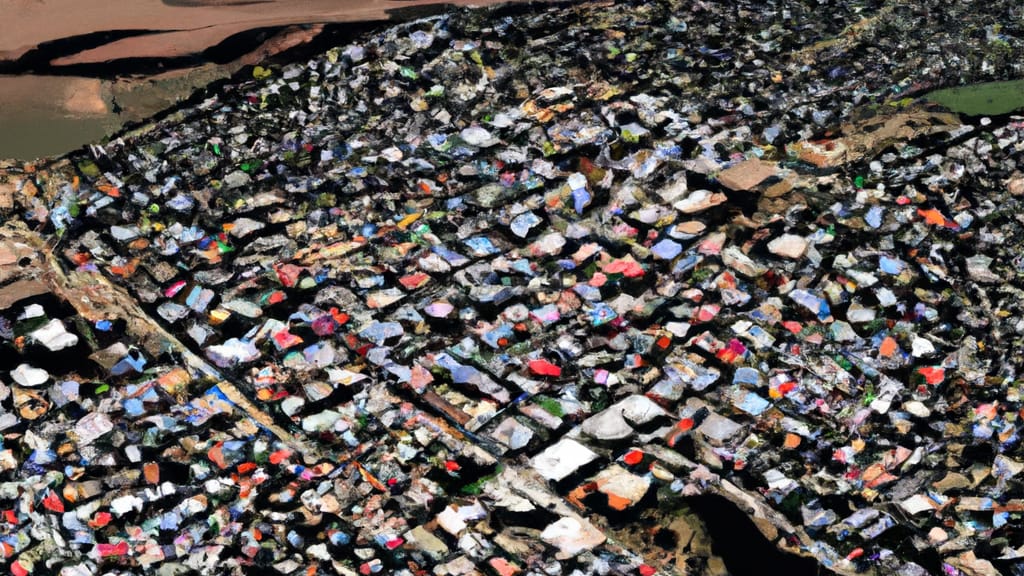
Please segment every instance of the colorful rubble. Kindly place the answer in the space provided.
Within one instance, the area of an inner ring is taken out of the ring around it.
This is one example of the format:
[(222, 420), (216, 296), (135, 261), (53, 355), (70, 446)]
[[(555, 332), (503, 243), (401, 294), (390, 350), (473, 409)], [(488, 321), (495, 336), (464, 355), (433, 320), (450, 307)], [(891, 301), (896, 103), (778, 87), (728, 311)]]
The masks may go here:
[[(0, 231), (0, 432), (0, 544), (12, 574), (177, 573), (392, 574), (655, 574), (682, 570), (657, 549), (619, 541), (615, 535), (668, 518), (692, 499), (711, 494), (737, 505), (775, 546), (840, 574), (1012, 574), (1023, 570), (1020, 339), (1024, 118), (958, 116), (918, 98), (927, 87), (959, 80), (938, 68), (918, 82), (906, 75), (909, 63), (986, 57), (978, 47), (937, 54), (928, 39), (908, 39), (898, 60), (872, 44), (887, 26), (929, 25), (928, 6), (836, 11), (822, 24), (817, 3), (725, 7), (667, 2), (608, 3), (454, 12), (368, 33), (309, 61), (266, 66), (161, 119), (50, 164), (5, 169), (0, 208), (11, 216)], [(711, 574), (724, 568), (692, 549), (691, 570)], [(1020, 54), (1019, 26), (1004, 42)]]

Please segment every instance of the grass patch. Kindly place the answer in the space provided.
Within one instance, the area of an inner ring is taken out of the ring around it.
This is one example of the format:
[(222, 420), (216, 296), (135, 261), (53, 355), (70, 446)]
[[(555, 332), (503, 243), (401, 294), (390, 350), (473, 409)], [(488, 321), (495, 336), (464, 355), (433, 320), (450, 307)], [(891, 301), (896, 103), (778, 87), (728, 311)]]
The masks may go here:
[(540, 407), (553, 416), (560, 418), (564, 416), (564, 411), (560, 403), (555, 399), (545, 396), (537, 396), (533, 398), (533, 402)]
[(925, 99), (942, 105), (954, 112), (975, 116), (982, 115), (996, 115), (1005, 114), (1024, 108), (1024, 79), (1020, 80), (993, 82), (937, 90), (926, 95)]
[(460, 494), (471, 495), (479, 495), (482, 491), (483, 485), (498, 476), (503, 470), (503, 466), (499, 465), (492, 474), (480, 478), (475, 481), (464, 486), (460, 490)]

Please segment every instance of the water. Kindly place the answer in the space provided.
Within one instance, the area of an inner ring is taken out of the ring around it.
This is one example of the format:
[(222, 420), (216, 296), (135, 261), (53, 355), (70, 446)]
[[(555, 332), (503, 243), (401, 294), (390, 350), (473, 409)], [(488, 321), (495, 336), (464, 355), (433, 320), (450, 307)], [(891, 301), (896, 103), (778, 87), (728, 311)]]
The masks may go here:
[(0, 158), (10, 158), (26, 160), (47, 156), (57, 156), (103, 138), (110, 128), (108, 119), (104, 117), (94, 118), (77, 118), (39, 112), (26, 113), (16, 108), (0, 108)]

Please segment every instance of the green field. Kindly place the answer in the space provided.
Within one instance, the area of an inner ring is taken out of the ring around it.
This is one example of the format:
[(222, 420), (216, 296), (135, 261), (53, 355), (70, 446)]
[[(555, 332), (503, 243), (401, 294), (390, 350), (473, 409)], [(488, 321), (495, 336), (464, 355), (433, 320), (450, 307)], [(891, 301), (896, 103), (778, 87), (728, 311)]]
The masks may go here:
[(970, 115), (996, 115), (1009, 113), (1018, 110), (1024, 109), (1024, 80), (993, 82), (938, 90), (926, 95), (925, 99), (942, 105), (954, 112)]

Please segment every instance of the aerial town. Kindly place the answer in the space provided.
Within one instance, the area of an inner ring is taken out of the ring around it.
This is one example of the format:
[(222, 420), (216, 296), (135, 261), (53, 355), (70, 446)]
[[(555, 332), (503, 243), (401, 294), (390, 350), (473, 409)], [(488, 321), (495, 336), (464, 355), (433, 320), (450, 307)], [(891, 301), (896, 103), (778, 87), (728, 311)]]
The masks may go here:
[(176, 106), (60, 155), (0, 162), (0, 571), (15, 575), (226, 574), (461, 576), (721, 575), (1023, 576), (1024, 559), (1024, 8), (1016, 2), (615, 0), (458, 7), (365, 27), (331, 46), (252, 62)]

